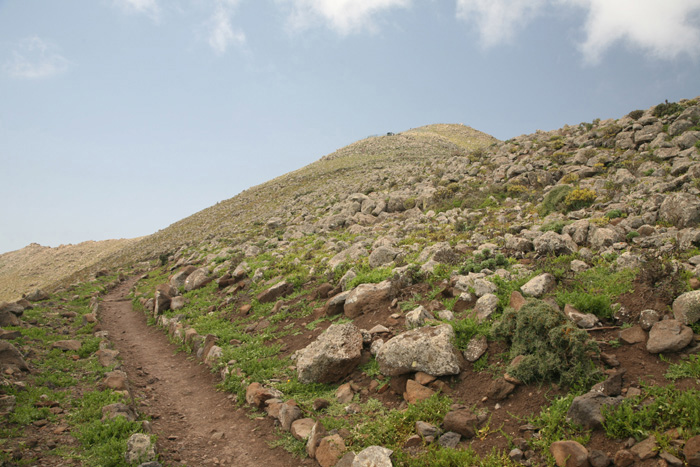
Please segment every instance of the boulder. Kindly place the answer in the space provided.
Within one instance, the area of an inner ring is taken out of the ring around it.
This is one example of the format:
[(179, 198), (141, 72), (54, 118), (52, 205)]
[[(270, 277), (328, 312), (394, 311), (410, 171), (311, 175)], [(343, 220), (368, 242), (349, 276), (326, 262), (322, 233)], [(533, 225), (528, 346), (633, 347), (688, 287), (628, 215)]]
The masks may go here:
[(446, 414), (443, 420), (443, 427), (445, 431), (458, 433), (465, 438), (470, 439), (474, 437), (478, 428), (478, 417), (468, 409), (458, 409), (456, 410), (452, 410)]
[(347, 317), (353, 319), (365, 313), (375, 311), (393, 296), (394, 288), (391, 280), (386, 280), (376, 284), (369, 283), (360, 285), (353, 289), (345, 299), (344, 308), (344, 312)]
[(337, 267), (346, 262), (353, 263), (363, 257), (368, 256), (368, 253), (366, 249), (363, 245), (358, 243), (353, 245), (346, 249), (340, 252), (334, 256), (328, 261), (328, 265), (331, 270), (335, 270)]
[(685, 325), (680, 321), (673, 319), (656, 322), (649, 332), (649, 338), (647, 342), (647, 351), (654, 354), (666, 352), (676, 352), (686, 347), (693, 339), (694, 334), (691, 328)]
[(524, 295), (538, 298), (551, 291), (556, 287), (556, 279), (551, 273), (543, 273), (531, 279), (521, 287), (522, 294)]
[(120, 370), (115, 370), (105, 374), (105, 378), (102, 383), (105, 388), (111, 389), (115, 391), (123, 391), (128, 389), (127, 377), (126, 373)]
[(198, 269), (197, 269), (187, 276), (184, 285), (185, 291), (191, 291), (203, 287), (214, 279), (209, 274), (208, 268), (203, 267)]
[(8, 310), (1, 309), (0, 312), (0, 327), (15, 326), (21, 326), (21, 321), (16, 314)]
[(177, 289), (185, 286), (185, 282), (188, 276), (197, 269), (195, 266), (187, 266), (177, 273), (171, 276), (169, 280), (169, 284)]
[(4, 340), (0, 340), (0, 368), (11, 367), (15, 367), (22, 371), (30, 371), (22, 355), (14, 345)]
[(476, 317), (479, 322), (483, 322), (496, 311), (499, 301), (498, 297), (491, 293), (487, 293), (481, 297), (477, 300), (475, 305), (474, 310)]
[(606, 248), (611, 246), (615, 243), (622, 241), (623, 237), (617, 230), (610, 228), (596, 228), (589, 236), (589, 241), (592, 248), (598, 250)]
[(460, 373), (463, 358), (453, 344), (454, 334), (452, 326), (445, 324), (438, 326), (424, 327), (404, 332), (387, 341), (380, 349), (376, 358), (382, 373), (389, 376), (395, 376), (418, 371), (422, 371), (433, 376), (454, 375)]
[(400, 252), (401, 251), (386, 245), (382, 245), (372, 251), (372, 252), (369, 256), (369, 264), (371, 268), (375, 268), (383, 266), (392, 263)]
[(52, 348), (61, 350), (66, 351), (78, 351), (81, 347), (82, 344), (81, 341), (75, 340), (60, 340), (52, 343)]
[(659, 209), (659, 219), (672, 224), (679, 229), (696, 226), (700, 221), (700, 199), (696, 196), (686, 193), (674, 193), (665, 198)]
[(672, 307), (674, 316), (675, 319), (687, 325), (696, 323), (696, 322), (700, 321), (700, 290), (696, 290), (684, 293), (674, 300)]
[(308, 418), (301, 418), (293, 421), (291, 425), (290, 433), (294, 436), (295, 439), (302, 441), (307, 441), (315, 423), (314, 419)]
[(577, 247), (576, 245), (569, 235), (563, 234), (558, 234), (552, 231), (549, 231), (534, 239), (534, 248), (536, 253), (541, 256), (545, 256), (549, 254), (560, 255), (566, 255), (571, 254), (576, 251)]
[(363, 343), (362, 333), (351, 323), (332, 325), (307, 347), (300, 351), (297, 363), (298, 378), (303, 383), (329, 383), (338, 381), (352, 372), (360, 360)]
[(27, 301), (34, 302), (41, 301), (49, 299), (49, 294), (44, 291), (40, 289), (36, 289), (36, 290), (28, 294), (24, 297)]
[(604, 406), (617, 406), (623, 402), (623, 397), (609, 397), (598, 392), (590, 392), (575, 398), (574, 399), (566, 415), (572, 422), (594, 430), (602, 428), (602, 424), (604, 419), (600, 409)]
[(257, 408), (262, 408), (268, 400), (282, 397), (282, 393), (276, 389), (266, 388), (257, 382), (252, 382), (246, 390), (246, 403)]
[(257, 296), (257, 300), (261, 303), (270, 303), (290, 294), (294, 292), (294, 286), (290, 282), (283, 281), (274, 285), (268, 289), (262, 292)]

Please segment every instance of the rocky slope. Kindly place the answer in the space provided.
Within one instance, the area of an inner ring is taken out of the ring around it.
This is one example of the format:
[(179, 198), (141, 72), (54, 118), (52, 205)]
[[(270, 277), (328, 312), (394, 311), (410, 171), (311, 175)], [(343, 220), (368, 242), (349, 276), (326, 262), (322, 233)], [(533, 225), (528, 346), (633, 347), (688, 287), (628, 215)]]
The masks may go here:
[(134, 304), (221, 376), (223, 388), (278, 422), (285, 447), (322, 465), (388, 465), (680, 465), (700, 459), (700, 405), (698, 344), (700, 289), (700, 98), (634, 111), (617, 120), (596, 121), (501, 142), (461, 125), (436, 125), (360, 141), (302, 169), (253, 188), (126, 247), (94, 266), (112, 269), (151, 259), (152, 270), (134, 288)]

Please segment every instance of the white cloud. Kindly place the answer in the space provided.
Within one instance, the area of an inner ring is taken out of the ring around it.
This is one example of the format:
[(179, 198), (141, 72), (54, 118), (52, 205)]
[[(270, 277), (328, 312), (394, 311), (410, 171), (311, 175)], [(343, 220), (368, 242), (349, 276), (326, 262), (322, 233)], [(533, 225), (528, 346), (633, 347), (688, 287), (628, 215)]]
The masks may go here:
[(58, 52), (58, 48), (54, 45), (34, 36), (21, 41), (13, 52), (13, 57), (5, 63), (4, 70), (12, 77), (26, 79), (41, 79), (48, 78), (63, 73), (68, 69), (70, 62)]
[(641, 49), (655, 58), (674, 59), (682, 55), (700, 57), (700, 0), (614, 0), (575, 0), (576, 4), (587, 7), (589, 12), (585, 27), (586, 38), (580, 46), (585, 59), (592, 63), (598, 62), (607, 49), (615, 43), (622, 42), (635, 48)]
[(225, 53), (230, 45), (235, 44), (241, 46), (245, 44), (246, 38), (243, 32), (234, 29), (231, 22), (234, 10), (240, 1), (236, 0), (216, 0), (215, 10), (209, 22), (208, 43), (217, 54), (221, 54)]
[(289, 25), (296, 30), (307, 29), (319, 21), (325, 23), (332, 29), (343, 35), (367, 29), (375, 28), (373, 17), (382, 11), (394, 8), (404, 8), (410, 6), (412, 0), (278, 0), (278, 3), (291, 4), (292, 12), (289, 18)]
[(486, 48), (511, 41), (516, 33), (527, 25), (541, 10), (546, 3), (546, 0), (457, 0), (457, 17), (468, 22), (474, 23), (478, 29), (482, 43)]
[(133, 13), (144, 14), (150, 17), (155, 21), (159, 21), (160, 9), (158, 4), (158, 0), (114, 0), (114, 3), (119, 7), (128, 12)]
[(528, 25), (533, 19), (549, 10), (562, 7), (575, 7), (587, 10), (586, 19), (582, 29), (586, 37), (579, 46), (586, 62), (597, 63), (603, 54), (614, 44), (620, 42), (644, 52), (657, 59), (675, 59), (682, 55), (700, 57), (700, 0), (490, 0), (456, 0), (456, 13), (458, 18), (476, 26), (483, 46), (490, 47), (512, 41), (517, 33)]

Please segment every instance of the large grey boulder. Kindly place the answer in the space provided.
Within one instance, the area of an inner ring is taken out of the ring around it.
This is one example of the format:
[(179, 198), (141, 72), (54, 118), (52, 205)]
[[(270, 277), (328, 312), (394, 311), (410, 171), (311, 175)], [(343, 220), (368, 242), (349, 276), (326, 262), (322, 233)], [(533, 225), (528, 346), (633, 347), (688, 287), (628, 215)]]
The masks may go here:
[(597, 228), (593, 230), (593, 233), (589, 232), (589, 240), (590, 244), (593, 249), (602, 249), (611, 246), (615, 243), (621, 241), (624, 237), (621, 233), (614, 229), (610, 228)]
[(362, 244), (358, 243), (340, 252), (328, 261), (328, 265), (331, 270), (334, 270), (343, 263), (346, 262), (354, 263), (361, 258), (367, 256), (368, 254), (367, 250)]
[(382, 304), (393, 296), (394, 288), (391, 280), (386, 280), (376, 284), (369, 283), (361, 284), (352, 290), (345, 299), (344, 306), (344, 314), (350, 318), (355, 318), (367, 312), (376, 311)]
[(562, 229), (562, 233), (570, 236), (574, 242), (578, 245), (584, 245), (588, 240), (589, 231), (591, 226), (590, 222), (586, 219), (582, 219), (574, 222), (566, 226)]
[(374, 268), (386, 265), (394, 261), (397, 256), (401, 251), (392, 247), (387, 245), (382, 245), (373, 250), (369, 257), (369, 264), (371, 268)]
[(675, 319), (685, 324), (692, 324), (700, 321), (700, 290), (693, 291), (687, 292), (677, 297), (672, 306)]
[(696, 226), (700, 221), (700, 199), (696, 196), (686, 193), (675, 193), (666, 197), (662, 203), (659, 210), (659, 220), (668, 222), (680, 229)]
[(393, 376), (420, 371), (433, 376), (453, 375), (460, 373), (463, 358), (453, 344), (454, 332), (452, 326), (444, 324), (439, 326), (429, 326), (407, 331), (392, 338), (381, 347), (376, 358), (382, 373), (389, 376)]
[(551, 273), (543, 273), (531, 279), (521, 287), (521, 290), (524, 295), (538, 298), (551, 291), (556, 287), (556, 279)]
[(494, 294), (488, 293), (481, 297), (477, 300), (475, 305), (474, 310), (476, 317), (479, 322), (483, 322), (496, 311), (499, 301), (498, 297)]
[(693, 339), (694, 334), (691, 328), (685, 325), (680, 321), (673, 319), (656, 322), (649, 332), (649, 338), (647, 342), (647, 351), (654, 354), (665, 352), (676, 352), (686, 347)]
[(571, 254), (576, 251), (577, 247), (575, 243), (568, 234), (558, 234), (552, 231), (549, 231), (534, 239), (534, 248), (536, 253), (543, 256), (548, 254), (561, 255)]
[(297, 367), (298, 379), (303, 383), (329, 383), (338, 381), (351, 373), (360, 361), (363, 340), (362, 335), (358, 328), (351, 323), (332, 325), (313, 342), (300, 352), (297, 361)]
[(169, 284), (177, 289), (185, 286), (185, 282), (188, 276), (194, 272), (197, 268), (194, 266), (187, 266), (181, 270), (170, 277)]
[(209, 283), (213, 278), (209, 274), (208, 268), (203, 267), (196, 270), (189, 275), (185, 280), (184, 287), (186, 291), (191, 291), (202, 287)]

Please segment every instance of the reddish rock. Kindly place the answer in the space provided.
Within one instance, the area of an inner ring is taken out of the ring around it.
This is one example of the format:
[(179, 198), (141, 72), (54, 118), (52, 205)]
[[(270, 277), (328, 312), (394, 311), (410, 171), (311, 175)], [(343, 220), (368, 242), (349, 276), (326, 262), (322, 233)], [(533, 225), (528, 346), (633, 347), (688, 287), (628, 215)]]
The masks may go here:
[(421, 385), (415, 381), (409, 379), (406, 383), (406, 389), (403, 395), (404, 399), (409, 403), (415, 403), (429, 398), (436, 393), (431, 389)]
[(466, 438), (474, 438), (478, 424), (478, 420), (477, 416), (467, 409), (459, 409), (448, 412), (444, 418), (443, 423), (444, 430), (448, 432), (455, 432)]
[(623, 329), (619, 334), (620, 341), (626, 344), (631, 345), (646, 342), (647, 335), (644, 331), (638, 324), (630, 328)]
[(613, 462), (615, 467), (628, 467), (634, 465), (637, 459), (629, 450), (622, 449), (615, 454)]
[(683, 452), (685, 459), (689, 466), (693, 466), (696, 467), (700, 466), (700, 435), (690, 438), (685, 444)]
[(315, 453), (315, 458), (321, 467), (334, 467), (338, 461), (346, 450), (345, 444), (342, 438), (337, 434), (335, 435), (327, 436), (322, 439)]
[(586, 448), (576, 441), (558, 441), (551, 444), (550, 451), (555, 459), (556, 465), (562, 467), (589, 467), (588, 456), (588, 452)]

